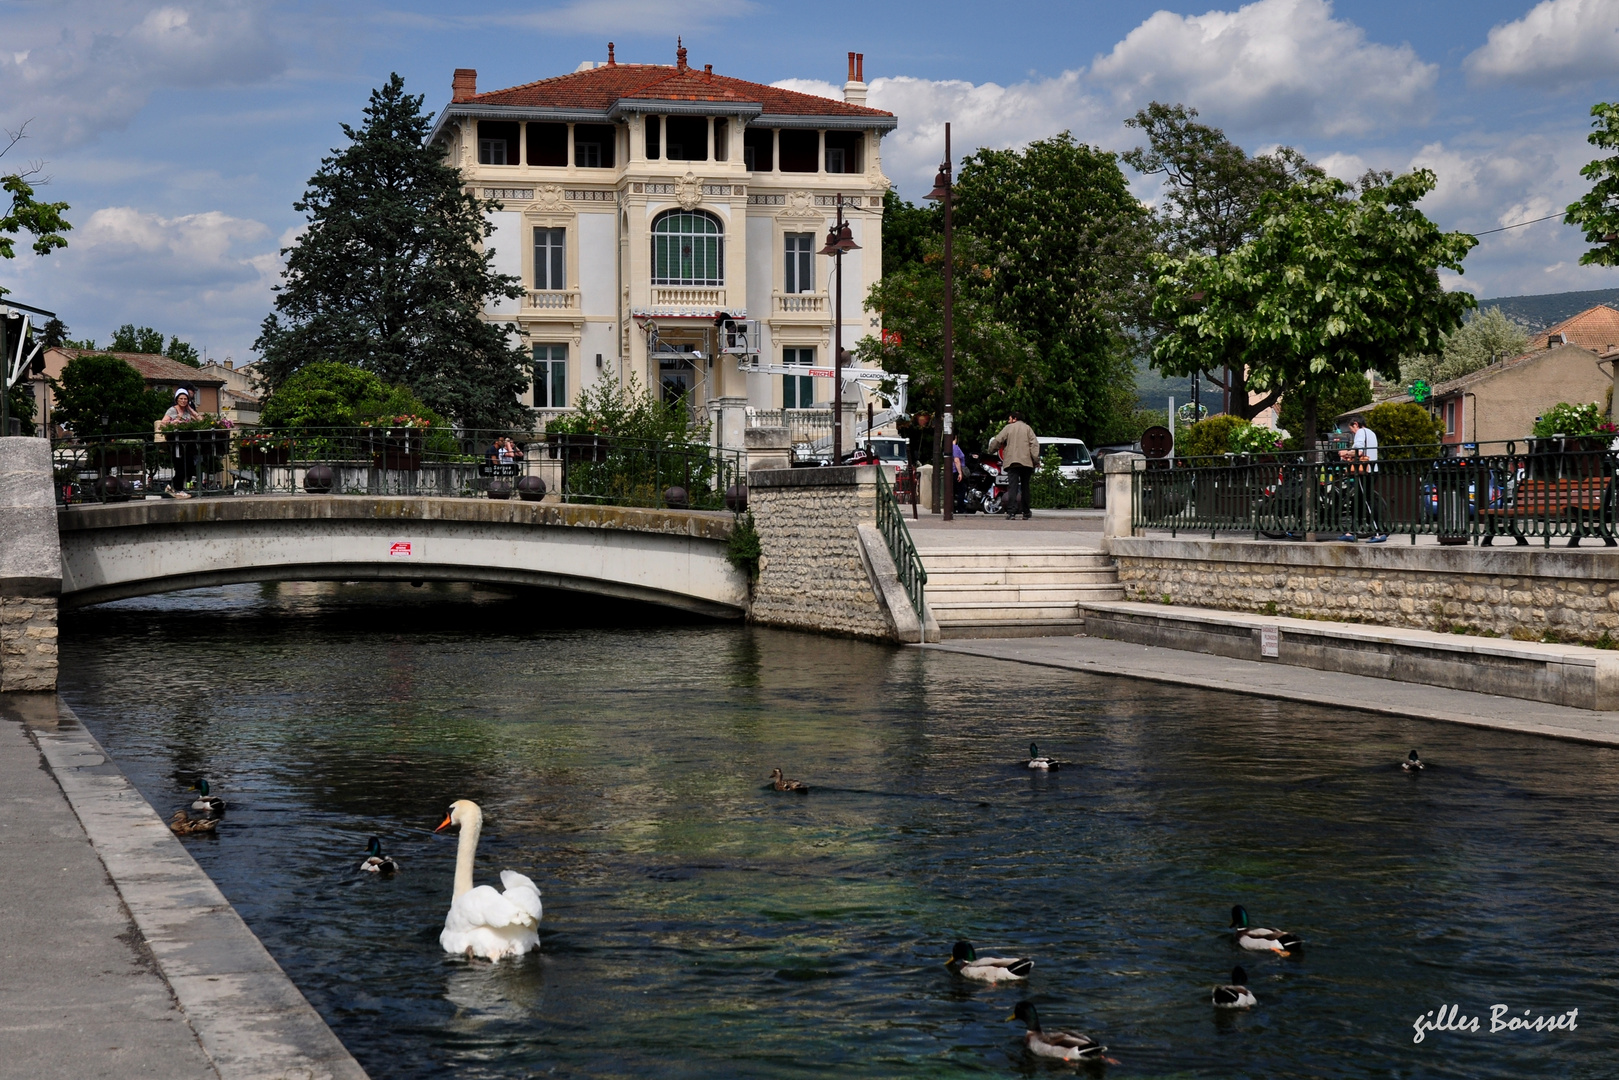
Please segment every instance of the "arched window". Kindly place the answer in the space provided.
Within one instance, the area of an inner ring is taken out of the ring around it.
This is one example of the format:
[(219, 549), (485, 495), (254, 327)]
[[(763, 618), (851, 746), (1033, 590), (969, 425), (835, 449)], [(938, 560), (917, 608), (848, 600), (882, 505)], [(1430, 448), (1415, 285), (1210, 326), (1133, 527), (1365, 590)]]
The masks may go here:
[(702, 211), (667, 211), (654, 221), (652, 232), (653, 283), (663, 285), (724, 285), (723, 249), (723, 227), (715, 217)]

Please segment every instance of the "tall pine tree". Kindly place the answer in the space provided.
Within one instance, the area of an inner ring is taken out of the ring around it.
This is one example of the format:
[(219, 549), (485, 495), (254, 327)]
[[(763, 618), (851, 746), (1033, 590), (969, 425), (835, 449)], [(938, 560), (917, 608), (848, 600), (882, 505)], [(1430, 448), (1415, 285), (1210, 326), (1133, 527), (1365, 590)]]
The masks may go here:
[(459, 172), (445, 162), (441, 149), (426, 144), (432, 116), (421, 111), (423, 97), (407, 95), (396, 73), (383, 88), (373, 91), (360, 129), (342, 125), (350, 145), (325, 158), (295, 209), (308, 215), (309, 227), (293, 246), (283, 251), (288, 261), (273, 313), (266, 317), (254, 347), (262, 357), (258, 367), (271, 392), (305, 364), (325, 360), (349, 363), (375, 373), (386, 383), (407, 386), (431, 407), (467, 427), (526, 425), (528, 413), (517, 397), (527, 384), (526, 354), (512, 344), (510, 326), (484, 321), (479, 315), (492, 297), (519, 298), (523, 290), (517, 277), (495, 273), (481, 242), (494, 231), (485, 213), (496, 206), (464, 190)]

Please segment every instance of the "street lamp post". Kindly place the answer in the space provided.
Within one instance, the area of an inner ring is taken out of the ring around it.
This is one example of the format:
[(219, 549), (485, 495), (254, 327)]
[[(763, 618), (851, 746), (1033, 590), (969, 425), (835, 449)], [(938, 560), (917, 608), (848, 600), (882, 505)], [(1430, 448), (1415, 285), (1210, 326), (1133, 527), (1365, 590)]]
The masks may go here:
[(951, 125), (947, 122), (945, 126), (945, 159), (938, 172), (934, 189), (928, 194), (927, 199), (942, 201), (944, 213), (943, 257), (944, 261), (943, 355), (942, 436), (947, 460), (942, 461), (943, 480), (941, 485), (943, 521), (953, 520), (954, 478), (954, 450), (950, 442), (954, 432), (953, 381), (953, 294)]
[(844, 206), (841, 192), (837, 196), (837, 222), (829, 231), (825, 245), (818, 254), (833, 256), (835, 275), (834, 339), (833, 344), (834, 363), (833, 440), (833, 465), (842, 464), (842, 378), (841, 373), (843, 356), (842, 337), (842, 255), (848, 251), (857, 250), (861, 247), (852, 239), (852, 229), (844, 217)]

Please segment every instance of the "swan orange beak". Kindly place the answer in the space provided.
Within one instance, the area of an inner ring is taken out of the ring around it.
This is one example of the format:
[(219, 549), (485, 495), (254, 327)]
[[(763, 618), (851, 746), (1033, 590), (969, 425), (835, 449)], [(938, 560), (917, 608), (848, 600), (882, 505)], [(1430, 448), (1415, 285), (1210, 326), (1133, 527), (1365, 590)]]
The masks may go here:
[(436, 832), (441, 831), (451, 825), (453, 814), (448, 814), (444, 820), (434, 831)]

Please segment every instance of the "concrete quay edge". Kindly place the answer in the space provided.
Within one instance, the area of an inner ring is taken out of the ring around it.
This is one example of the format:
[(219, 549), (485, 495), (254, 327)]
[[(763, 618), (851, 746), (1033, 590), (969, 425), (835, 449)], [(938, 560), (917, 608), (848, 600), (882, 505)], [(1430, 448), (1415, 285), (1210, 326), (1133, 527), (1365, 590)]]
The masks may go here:
[(66, 705), (56, 697), (57, 724), (29, 723), (29, 729), (46, 763), (61, 788), (221, 1080), (368, 1080), (362, 1069), (152, 807)]
[(1212, 539), (1124, 536), (1109, 537), (1109, 552), (1116, 558), (1217, 563), (1241, 563), (1253, 567), (1312, 569), (1332, 568), (1460, 574), (1487, 577), (1549, 578), (1619, 582), (1619, 548), (1593, 547), (1552, 547), (1412, 545), (1395, 536), (1383, 544), (1312, 543), (1241, 539)]
[(1433, 721), (1619, 748), (1619, 712), (1591, 710), (1352, 674), (1288, 666), (1084, 636), (963, 640), (910, 646), (1097, 675), (1119, 676), (1188, 687), (1305, 703), (1314, 706)]

